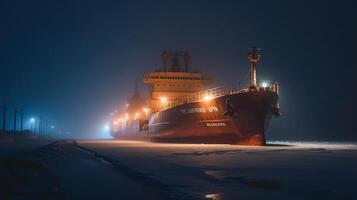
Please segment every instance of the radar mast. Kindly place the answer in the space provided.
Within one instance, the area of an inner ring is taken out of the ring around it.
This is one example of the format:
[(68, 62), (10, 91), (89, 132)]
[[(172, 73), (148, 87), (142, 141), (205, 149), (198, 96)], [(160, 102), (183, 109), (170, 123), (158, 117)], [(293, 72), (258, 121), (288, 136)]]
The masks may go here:
[(257, 87), (257, 82), (256, 67), (257, 63), (261, 56), (260, 54), (261, 50), (256, 47), (251, 47), (253, 48), (249, 49), (248, 54), (247, 56), (249, 61), (251, 65), (251, 86), (256, 87)]

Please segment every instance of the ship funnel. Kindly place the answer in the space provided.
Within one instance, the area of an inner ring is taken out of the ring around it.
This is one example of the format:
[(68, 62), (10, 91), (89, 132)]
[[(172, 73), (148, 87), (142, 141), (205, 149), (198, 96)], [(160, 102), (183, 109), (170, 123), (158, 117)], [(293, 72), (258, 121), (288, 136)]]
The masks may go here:
[(249, 61), (251, 65), (251, 86), (257, 87), (257, 82), (256, 67), (257, 63), (261, 56), (259, 53), (262, 50), (255, 47), (253, 47), (248, 51), (248, 55), (247, 56)]
[[(190, 55), (188, 51), (187, 50), (183, 52), (177, 50), (173, 51), (170, 51), (164, 50), (161, 55), (163, 66), (163, 71), (166, 72), (181, 72), (184, 70), (181, 70), (180, 65), (181, 67), (180, 63), (181, 59), (183, 59), (185, 68), (184, 71), (188, 73), (188, 69), (190, 60)], [(170, 65), (169, 63), (170, 61)]]

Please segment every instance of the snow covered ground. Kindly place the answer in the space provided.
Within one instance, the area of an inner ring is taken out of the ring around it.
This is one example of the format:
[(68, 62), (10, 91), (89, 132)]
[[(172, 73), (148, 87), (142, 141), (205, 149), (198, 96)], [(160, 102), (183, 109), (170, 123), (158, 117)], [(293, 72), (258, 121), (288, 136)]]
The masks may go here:
[(0, 142), (0, 199), (155, 199), (213, 199), (217, 200), (236, 199), (357, 199), (357, 145), (340, 143), (297, 143), (275, 142), (265, 147), (249, 147), (229, 145), (177, 144), (163, 144), (133, 141), (89, 140), (77, 141), (69, 140), (59, 141), (33, 139), (29, 140)]
[(57, 141), (37, 139), (28, 140), (8, 141), (4, 142), (0, 140), (0, 199), (22, 199), (27, 200), (50, 199), (136, 199), (160, 199), (159, 193), (150, 189), (122, 174), (116, 170), (108, 163), (98, 158), (93, 154), (78, 147), (76, 141), (70, 140)]

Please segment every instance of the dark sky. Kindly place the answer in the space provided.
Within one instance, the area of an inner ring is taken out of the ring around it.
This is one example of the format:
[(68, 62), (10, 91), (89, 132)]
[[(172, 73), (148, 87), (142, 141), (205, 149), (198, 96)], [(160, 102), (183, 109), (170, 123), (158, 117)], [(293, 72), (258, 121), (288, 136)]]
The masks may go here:
[[(353, 1), (238, 1), (176, 1), (172, 0), (112, 1), (36, 0), (10, 1), (0, 2), (0, 65), (1, 69), (0, 90), (0, 103), (7, 101), (11, 110), (15, 106), (25, 109), (27, 116), (40, 116), (52, 120), (58, 130), (71, 132), (74, 136), (100, 136), (100, 130), (110, 112), (124, 105), (126, 100), (131, 94), (136, 81), (141, 80), (142, 73), (151, 71), (161, 65), (160, 53), (164, 49), (189, 49), (192, 59), (191, 67), (214, 75), (216, 85), (232, 84), (237, 83), (239, 79), (248, 80), (249, 65), (246, 59), (246, 49), (252, 46), (258, 46), (264, 49), (263, 57), (258, 66), (258, 80), (278, 81), (281, 85), (280, 105), (283, 113), (281, 119), (273, 120), (267, 135), (268, 139), (321, 140), (357, 140), (356, 99), (356, 45), (357, 36), (356, 23), (357, 16)], [(145, 87), (141, 85), (143, 92)]]

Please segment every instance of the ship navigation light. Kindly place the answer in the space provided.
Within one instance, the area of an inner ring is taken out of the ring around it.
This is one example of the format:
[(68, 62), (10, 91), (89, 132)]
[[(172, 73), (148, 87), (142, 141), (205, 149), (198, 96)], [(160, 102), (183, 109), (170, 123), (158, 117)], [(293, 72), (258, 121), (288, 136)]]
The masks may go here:
[(262, 87), (264, 88), (269, 87), (269, 83), (267, 82), (262, 82), (261, 84), (261, 88)]

